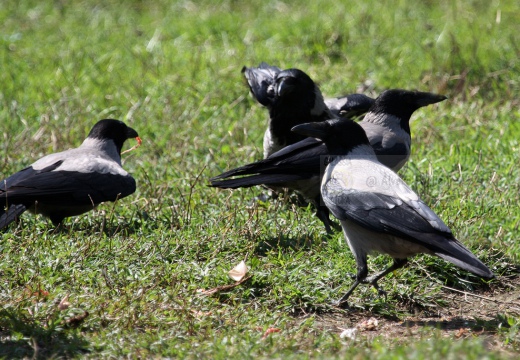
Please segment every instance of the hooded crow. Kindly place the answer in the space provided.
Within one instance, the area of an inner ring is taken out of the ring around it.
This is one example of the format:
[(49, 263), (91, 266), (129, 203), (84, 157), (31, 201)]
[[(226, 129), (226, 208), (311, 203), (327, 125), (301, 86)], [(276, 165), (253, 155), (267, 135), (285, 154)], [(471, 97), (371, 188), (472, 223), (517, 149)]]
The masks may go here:
[(374, 100), (362, 94), (347, 95), (340, 98), (325, 100), (319, 88), (306, 73), (298, 69), (292, 69), (282, 70), (277, 67), (269, 65), (263, 62), (257, 67), (248, 68), (244, 66), (242, 70), (248, 83), (251, 92), (258, 102), (268, 109), (270, 118), (268, 127), (264, 134), (263, 147), (265, 158), (286, 146), (305, 139), (298, 134), (291, 132), (291, 128), (298, 124), (310, 122), (322, 121), (339, 116), (349, 117), (365, 113), (372, 104)]
[(61, 152), (48, 155), (38, 160), (28, 167), (0, 182), (0, 228), (4, 228), (26, 210), (49, 217), (55, 226), (60, 224), (64, 218), (81, 214), (93, 209), (99, 204), (106, 201), (115, 201), (134, 193), (136, 189), (136, 183), (132, 176), (121, 167), (121, 150), (125, 141), (130, 138), (134, 138), (141, 143), (138, 133), (120, 120), (104, 119), (95, 124), (88, 136), (79, 147)]
[(351, 94), (336, 98), (325, 99), (325, 104), (336, 118), (345, 118), (352, 119), (356, 117), (360, 116), (366, 113), (373, 104), (375, 100), (363, 94), (359, 94)]
[(424, 92), (403, 90), (401, 89), (391, 89), (385, 91), (380, 94), (363, 119), (360, 124), (366, 133), (370, 143), (376, 154), (380, 162), (396, 172), (400, 170), (409, 159), (411, 150), (411, 141), (410, 120), (413, 113), (419, 108), (446, 100), (447, 96)]
[[(257, 185), (276, 186), (285, 187), (297, 191), (317, 208), (317, 217), (325, 224), (327, 232), (331, 232), (332, 223), (329, 219), (329, 211), (321, 200), (320, 187), (321, 175), (325, 167), (322, 160), (330, 155), (327, 147), (321, 140), (311, 137), (286, 147), (263, 160), (246, 165), (223, 173), (211, 179), (211, 186), (222, 188), (230, 188), (249, 187)], [(445, 100), (445, 96), (428, 93), (395, 89), (385, 91), (380, 94), (360, 124), (366, 132), (380, 162), (397, 172), (410, 157), (411, 140), (409, 122), (411, 116), (414, 111), (423, 106)], [(229, 179), (229, 177), (244, 176), (239, 178)]]
[[(358, 124), (349, 120), (330, 120), (320, 123), (300, 124), (292, 130), (306, 136), (322, 139), (327, 147), (330, 156), (321, 183), (321, 191), (324, 202), (336, 218), (340, 220), (348, 244), (355, 257), (358, 269), (355, 281), (349, 291), (338, 301), (339, 305), (344, 304), (357, 286), (362, 282), (367, 282), (376, 288), (380, 293), (385, 294), (377, 285), (377, 281), (392, 271), (405, 265), (409, 257), (421, 253), (438, 256), (482, 278), (490, 279), (495, 276), (489, 269), (455, 238), (451, 231), (442, 221), (397, 174), (379, 162), (363, 128)], [(368, 279), (367, 255), (375, 252), (387, 254), (394, 259), (393, 264), (380, 273)]]

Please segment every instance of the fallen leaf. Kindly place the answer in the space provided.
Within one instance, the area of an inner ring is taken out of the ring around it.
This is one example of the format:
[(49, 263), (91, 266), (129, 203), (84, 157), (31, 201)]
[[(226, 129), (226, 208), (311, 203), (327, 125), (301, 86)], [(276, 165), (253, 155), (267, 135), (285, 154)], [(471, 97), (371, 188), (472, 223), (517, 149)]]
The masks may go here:
[(469, 332), (468, 329), (462, 328), (460, 328), (454, 335), (457, 339), (461, 337)]
[(72, 317), (66, 320), (65, 323), (66, 325), (73, 328), (77, 327), (89, 316), (89, 312), (88, 311), (84, 311), (84, 313)]
[(206, 317), (211, 315), (212, 313), (211, 311), (205, 312), (193, 310), (191, 310), (192, 313), (195, 317), (200, 318)]
[(58, 305), (58, 309), (61, 311), (68, 309), (70, 305), (70, 302), (68, 301), (69, 297), (68, 293), (60, 302)]
[(228, 272), (229, 277), (236, 281), (238, 281), (242, 280), (247, 273), (248, 269), (244, 261), (241, 261), (241, 262)]

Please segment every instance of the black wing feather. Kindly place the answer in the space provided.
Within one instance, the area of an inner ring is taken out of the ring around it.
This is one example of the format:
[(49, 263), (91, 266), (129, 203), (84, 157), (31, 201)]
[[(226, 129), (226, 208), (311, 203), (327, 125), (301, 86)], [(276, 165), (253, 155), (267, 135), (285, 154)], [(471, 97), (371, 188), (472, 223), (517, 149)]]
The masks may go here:
[[(124, 176), (112, 174), (93, 173), (85, 173), (69, 171), (53, 171), (59, 162), (44, 169), (35, 170), (31, 167), (25, 169), (5, 180), (0, 190), (0, 196), (5, 199), (11, 204), (24, 204), (28, 206), (36, 201), (51, 201), (56, 205), (68, 205), (72, 202), (76, 205), (93, 203), (98, 204), (102, 202), (115, 200), (129, 195), (135, 192), (136, 186), (135, 180), (130, 176)], [(3, 187), (7, 184), (7, 190)]]
[(314, 176), (320, 173), (320, 169), (325, 157), (329, 152), (322, 141), (312, 138), (307, 138), (299, 142), (284, 148), (265, 159), (252, 163), (230, 170), (210, 179), (210, 181), (215, 182), (220, 179), (224, 179), (235, 176), (259, 174), (288, 175), (300, 175), (299, 179), (303, 179)]
[(3, 228), (8, 226), (11, 222), (15, 221), (18, 217), (26, 211), (26, 206), (22, 204), (13, 204), (6, 210), (5, 211), (3, 207), (0, 208), (0, 229), (4, 229)]
[(438, 256), (462, 268), (488, 279), (495, 277), (492, 272), (454, 237), (450, 230), (441, 222), (442, 226), (432, 221), (437, 217), (429, 207), (421, 201), (413, 202), (423, 214), (409, 204), (397, 198), (379, 193), (349, 191), (334, 195), (329, 193), (326, 186), (323, 195), (323, 199), (333, 214), (341, 220), (348, 219), (364, 227), (376, 232), (392, 235), (421, 245), (427, 248)]
[(226, 189), (246, 188), (259, 185), (275, 185), (282, 186), (289, 182), (295, 181), (302, 180), (301, 174), (258, 174), (250, 176), (232, 179), (217, 180), (211, 181), (211, 186)]

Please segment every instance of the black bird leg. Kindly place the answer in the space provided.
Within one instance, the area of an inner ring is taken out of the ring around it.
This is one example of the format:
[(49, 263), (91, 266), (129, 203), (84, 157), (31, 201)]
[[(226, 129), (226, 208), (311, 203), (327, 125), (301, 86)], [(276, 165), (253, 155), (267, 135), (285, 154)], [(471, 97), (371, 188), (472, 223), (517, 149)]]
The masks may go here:
[(383, 271), (368, 278), (367, 279), (368, 270), (366, 256), (355, 259), (358, 263), (358, 272), (355, 280), (353, 284), (349, 290), (343, 296), (340, 300), (334, 302), (334, 305), (340, 307), (348, 307), (347, 300), (360, 283), (367, 283), (371, 285), (378, 291), (379, 295), (386, 297), (386, 292), (382, 289), (381, 289), (377, 283), (379, 280), (391, 272), (402, 267), (407, 264), (408, 260), (406, 259), (394, 259), (393, 263)]
[[(327, 234), (330, 235), (334, 233), (332, 229), (336, 231), (340, 231), (341, 230), (341, 226), (333, 221), (331, 221), (329, 215), (330, 213), (328, 209), (325, 205), (320, 204), (319, 200), (318, 202), (314, 202), (314, 203), (316, 210), (316, 216), (321, 220), (325, 227)], [(322, 201), (321, 198), (320, 196), (320, 201)]]
[(367, 260), (366, 255), (361, 258), (357, 258), (356, 260), (358, 263), (358, 270), (355, 281), (349, 290), (339, 300), (334, 302), (333, 304), (338, 307), (344, 308), (348, 307), (347, 300), (351, 295), (358, 285), (365, 281), (368, 273)]
[(399, 259), (395, 258), (393, 261), (392, 265), (391, 265), (381, 272), (363, 280), (363, 282), (372, 285), (378, 292), (380, 296), (384, 296), (386, 301), (387, 295), (385, 291), (379, 287), (377, 283), (379, 280), (391, 272), (402, 267), (406, 265), (408, 261), (407, 259)]

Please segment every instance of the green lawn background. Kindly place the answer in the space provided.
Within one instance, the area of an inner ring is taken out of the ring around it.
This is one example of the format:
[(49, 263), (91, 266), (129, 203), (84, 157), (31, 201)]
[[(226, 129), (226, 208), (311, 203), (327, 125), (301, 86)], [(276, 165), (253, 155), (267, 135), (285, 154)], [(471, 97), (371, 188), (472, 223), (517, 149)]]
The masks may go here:
[[(506, 356), (518, 352), (518, 317), (513, 314), (496, 314), (500, 327), (493, 328), (499, 347), (478, 338), (455, 342), (430, 329), (411, 346), (405, 339), (360, 338), (354, 346), (338, 337), (340, 330), (320, 327), (316, 319), (323, 313), (336, 312), (328, 304), (348, 288), (355, 263), (339, 233), (328, 240), (311, 210), (297, 209), (278, 202), (253, 207), (250, 200), (262, 190), (220, 191), (207, 187), (208, 178), (222, 171), (260, 158), (267, 112), (251, 99), (240, 69), (264, 61), (283, 68), (298, 67), (318, 82), (326, 97), (359, 91), (375, 96), (386, 88), (398, 87), (447, 94), (449, 101), (418, 111), (412, 119), (413, 155), (401, 174), (452, 229), (457, 236), (500, 275), (510, 275), (520, 252), (518, 237), (520, 180), (519, 160), (520, 8), (516, 1), (274, 1), (254, 2), (224, 1), (106, 1), (99, 3), (92, 1), (0, 1), (0, 154), (2, 179), (46, 154), (79, 145), (95, 122), (102, 118), (119, 118), (138, 130), (144, 146), (123, 157), (123, 165), (139, 181), (136, 194), (115, 204), (102, 205), (98, 211), (66, 221), (66, 230), (56, 231), (46, 219), (25, 214), (20, 224), (4, 231), (0, 245), (0, 357), (154, 357), (273, 358), (304, 357), (435, 358), (431, 355), (474, 358)], [(381, 282), (390, 295), (386, 302), (369, 289), (357, 291), (352, 298), (354, 309), (401, 319), (408, 315), (405, 304), (415, 302), (424, 308), (444, 305), (439, 286), (445, 284), (469, 291), (484, 289), (486, 285), (438, 259), (418, 257), (412, 265)], [(226, 271), (245, 259), (253, 276), (247, 283), (207, 298), (196, 291), (232, 283)], [(388, 258), (379, 257), (370, 261), (371, 270), (383, 268)], [(56, 305), (68, 294), (71, 306), (61, 312)], [(262, 333), (271, 326), (283, 330), (262, 340)], [(89, 315), (75, 327), (73, 319), (87, 311)]]

